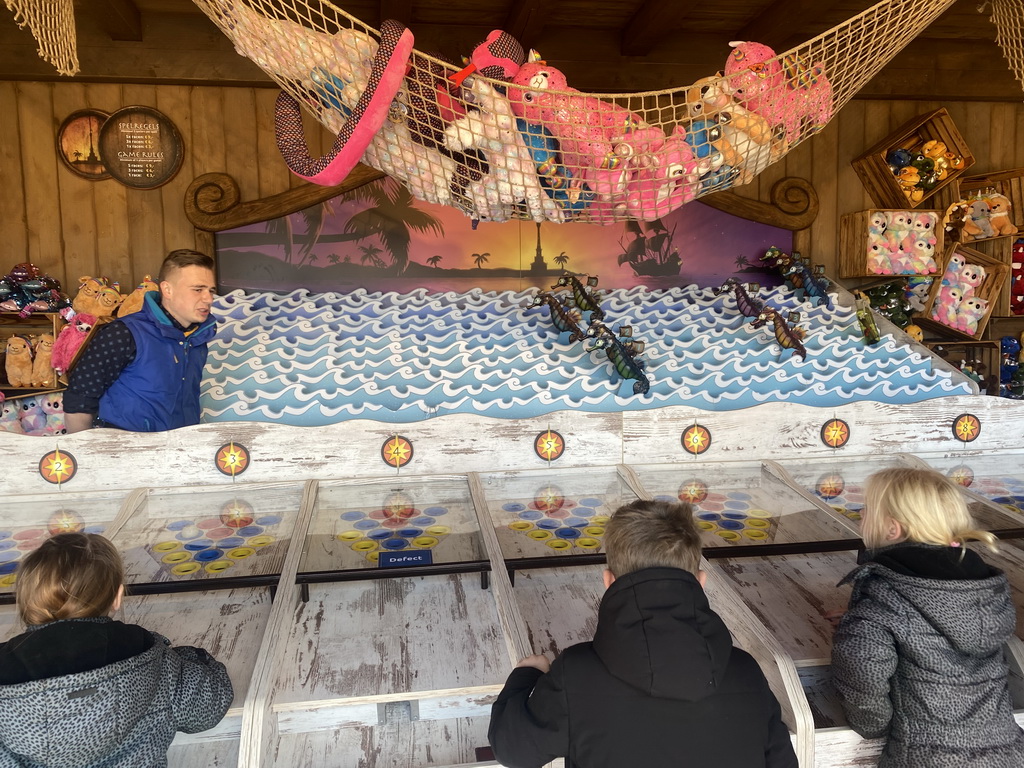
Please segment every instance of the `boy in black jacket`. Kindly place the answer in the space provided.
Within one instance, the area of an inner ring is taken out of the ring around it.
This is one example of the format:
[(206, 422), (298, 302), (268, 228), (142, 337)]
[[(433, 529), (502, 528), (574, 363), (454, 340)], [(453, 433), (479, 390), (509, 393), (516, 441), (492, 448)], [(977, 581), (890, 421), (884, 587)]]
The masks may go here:
[(701, 547), (690, 504), (640, 501), (619, 508), (607, 525), (605, 540), (608, 567), (603, 576), (607, 590), (602, 600), (594, 642), (572, 645), (549, 666), (544, 656), (527, 656), (511, 673), (493, 708), (488, 736), (497, 760), (510, 768), (537, 768), (558, 757), (566, 757), (566, 768), (610, 768), (708, 766), (719, 768), (797, 768), (797, 760), (778, 704), (756, 662), (745, 652), (733, 647), (728, 630), (708, 603), (702, 587), (707, 574), (699, 570)]

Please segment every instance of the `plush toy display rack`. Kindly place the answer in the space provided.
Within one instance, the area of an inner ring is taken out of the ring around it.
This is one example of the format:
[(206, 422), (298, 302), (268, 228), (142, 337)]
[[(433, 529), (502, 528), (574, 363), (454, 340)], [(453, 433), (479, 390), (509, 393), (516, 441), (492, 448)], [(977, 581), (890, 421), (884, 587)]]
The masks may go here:
[(66, 322), (58, 313), (35, 313), (27, 317), (22, 317), (16, 312), (0, 312), (0, 392), (8, 399), (60, 391), (64, 388), (59, 379), (55, 376), (52, 386), (20, 387), (12, 387), (7, 379), (5, 368), (6, 359), (6, 340), (13, 335), (30, 336), (50, 332), (55, 340)]

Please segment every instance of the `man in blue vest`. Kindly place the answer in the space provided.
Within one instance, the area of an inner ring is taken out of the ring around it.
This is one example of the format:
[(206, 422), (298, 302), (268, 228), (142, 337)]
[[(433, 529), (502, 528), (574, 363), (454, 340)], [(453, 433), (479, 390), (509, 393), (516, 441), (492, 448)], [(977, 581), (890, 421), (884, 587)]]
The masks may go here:
[(141, 310), (107, 324), (99, 329), (70, 373), (69, 385), (64, 395), (65, 422), (69, 433), (96, 427), (109, 427), (142, 432), (162, 431), (197, 424), (200, 417), (199, 389), (207, 354), (207, 344), (216, 332), (216, 320), (209, 311), (215, 296), (214, 263), (212, 257), (190, 250), (175, 250), (163, 261), (159, 276), (159, 290), (147, 293)]

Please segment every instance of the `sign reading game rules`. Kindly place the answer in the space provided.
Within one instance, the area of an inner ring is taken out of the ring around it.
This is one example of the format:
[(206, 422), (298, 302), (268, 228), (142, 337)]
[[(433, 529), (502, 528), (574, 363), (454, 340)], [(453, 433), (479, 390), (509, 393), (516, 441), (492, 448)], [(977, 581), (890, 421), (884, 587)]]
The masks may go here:
[(138, 189), (153, 189), (166, 183), (177, 173), (181, 166), (184, 152), (182, 139), (176, 127), (165, 115), (150, 107), (130, 106), (112, 113), (100, 129), (100, 153), (111, 176), (126, 186)]

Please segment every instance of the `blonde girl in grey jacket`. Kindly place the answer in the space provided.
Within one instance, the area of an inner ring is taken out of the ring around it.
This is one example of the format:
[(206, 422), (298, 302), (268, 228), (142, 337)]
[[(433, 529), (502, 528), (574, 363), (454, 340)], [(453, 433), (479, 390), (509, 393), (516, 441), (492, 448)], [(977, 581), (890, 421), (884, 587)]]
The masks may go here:
[(139, 627), (108, 618), (122, 601), (124, 572), (120, 555), (110, 542), (96, 534), (66, 533), (49, 538), (20, 565), (16, 587), (18, 611), (28, 631), (0, 645), (0, 768), (162, 768), (167, 765), (167, 750), (176, 731), (197, 732), (211, 728), (222, 719), (233, 698), (232, 686), (224, 666), (199, 647), (171, 647), (168, 639)]
[(849, 609), (838, 625), (833, 644), (832, 675), (850, 726), (863, 737), (887, 739), (879, 768), (1021, 768), (1024, 764), (1024, 733), (1014, 722), (1003, 647), (1015, 629), (1015, 612), (1006, 576), (963, 545), (978, 540), (995, 550), (995, 536), (976, 528), (958, 488), (951, 480), (932, 470), (898, 468), (881, 471), (868, 478), (861, 528), (866, 548), (861, 565), (843, 580), (854, 585)]

